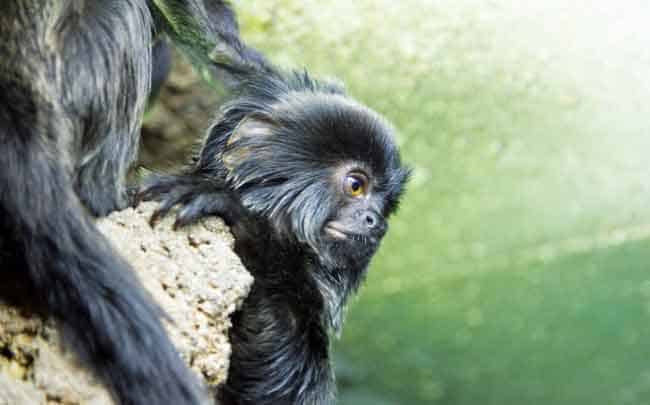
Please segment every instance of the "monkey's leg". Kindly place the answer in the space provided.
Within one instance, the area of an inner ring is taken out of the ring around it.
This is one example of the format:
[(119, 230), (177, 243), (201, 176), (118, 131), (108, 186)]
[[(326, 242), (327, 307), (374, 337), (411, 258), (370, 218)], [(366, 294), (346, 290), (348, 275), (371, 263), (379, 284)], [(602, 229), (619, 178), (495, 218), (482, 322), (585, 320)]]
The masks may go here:
[(60, 98), (67, 118), (71, 120), (76, 143), (72, 149), (75, 159), (75, 191), (86, 208), (95, 216), (103, 216), (115, 210), (124, 208), (129, 204), (125, 184), (126, 175), (137, 154), (141, 122), (150, 90), (152, 60), (150, 15), (142, 2), (125, 1), (121, 2), (92, 2), (93, 6), (84, 7), (82, 15), (84, 23), (79, 23), (71, 10), (60, 19), (73, 21), (58, 33), (57, 40), (65, 45), (56, 57), (62, 61), (64, 68), (55, 71), (55, 95)]
[(126, 262), (116, 254), (88, 217), (73, 189), (67, 155), (56, 145), (56, 137), (64, 125), (57, 125), (57, 115), (29, 94), (29, 89), (4, 82), (0, 82), (0, 219), (0, 270), (4, 285), (20, 285), (22, 299), (55, 319), (62, 332), (63, 340), (106, 385), (120, 404), (200, 404), (200, 390), (169, 340), (161, 323), (161, 311), (150, 299), (132, 274)]
[[(75, 190), (84, 206), (95, 216), (102, 217), (113, 211), (126, 208), (130, 202), (127, 194), (125, 181), (127, 173), (137, 154), (141, 121), (149, 88), (151, 60), (147, 43), (146, 47), (134, 48), (123, 66), (110, 65), (110, 69), (96, 75), (109, 78), (102, 86), (93, 86), (93, 82), (83, 82), (75, 83), (78, 93), (99, 94), (91, 99), (73, 98), (69, 104), (82, 111), (88, 111), (86, 121), (92, 124), (80, 129), (75, 129), (82, 134), (83, 145), (81, 163), (76, 171)], [(86, 70), (89, 68), (85, 65), (78, 70)], [(92, 64), (92, 60), (83, 62)]]
[(106, 216), (113, 211), (123, 209), (130, 205), (131, 199), (127, 193), (125, 181), (127, 171), (133, 161), (137, 147), (136, 143), (138, 139), (135, 135), (127, 135), (121, 140), (112, 139), (115, 135), (108, 133), (107, 137), (99, 149), (96, 156), (80, 168), (78, 172), (75, 189), (84, 206), (95, 216), (100, 217)]

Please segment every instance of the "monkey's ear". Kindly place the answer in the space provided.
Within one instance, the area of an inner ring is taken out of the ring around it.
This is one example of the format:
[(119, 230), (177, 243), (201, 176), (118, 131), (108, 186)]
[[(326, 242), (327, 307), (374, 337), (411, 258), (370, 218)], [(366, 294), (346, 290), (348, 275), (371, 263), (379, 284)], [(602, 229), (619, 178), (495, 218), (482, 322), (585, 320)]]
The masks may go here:
[(274, 132), (278, 125), (270, 118), (257, 114), (253, 114), (244, 118), (233, 130), (226, 143), (227, 147), (223, 154), (222, 159), (225, 167), (230, 171), (247, 158), (251, 151), (250, 145), (264, 138), (270, 137)]

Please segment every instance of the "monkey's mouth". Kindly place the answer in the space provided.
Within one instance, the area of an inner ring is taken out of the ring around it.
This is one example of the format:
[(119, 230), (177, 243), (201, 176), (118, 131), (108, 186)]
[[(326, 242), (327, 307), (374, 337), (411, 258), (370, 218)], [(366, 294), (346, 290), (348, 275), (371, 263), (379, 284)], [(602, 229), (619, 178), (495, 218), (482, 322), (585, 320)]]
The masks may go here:
[(349, 232), (342, 224), (334, 221), (330, 221), (325, 225), (324, 229), (325, 233), (335, 239), (343, 240), (348, 238)]

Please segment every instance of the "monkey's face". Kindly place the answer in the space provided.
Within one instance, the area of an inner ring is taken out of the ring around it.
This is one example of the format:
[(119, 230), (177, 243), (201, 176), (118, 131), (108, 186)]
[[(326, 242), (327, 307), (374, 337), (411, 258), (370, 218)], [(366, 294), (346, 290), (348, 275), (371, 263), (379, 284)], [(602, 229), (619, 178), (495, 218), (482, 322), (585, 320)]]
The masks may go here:
[(386, 229), (386, 222), (380, 212), (381, 199), (373, 198), (370, 177), (363, 169), (353, 164), (349, 168), (345, 166), (335, 172), (332, 180), (333, 184), (333, 193), (338, 194), (339, 203), (331, 219), (326, 222), (324, 227), (323, 232), (335, 240), (344, 241), (355, 241), (362, 238), (368, 238), (371, 242), (382, 237)]
[(326, 267), (365, 269), (387, 229), (386, 219), (395, 210), (408, 175), (408, 170), (402, 166), (391, 128), (384, 120), (371, 110), (341, 95), (303, 91), (284, 94), (279, 100), (263, 109), (248, 114), (231, 133), (222, 156), (230, 184), (240, 193), (243, 203), (253, 212), (270, 220), (281, 237), (306, 245)]
[(330, 183), (329, 196), (335, 203), (329, 217), (323, 222), (316, 248), (321, 256), (337, 267), (365, 267), (377, 248), (387, 229), (387, 223), (385, 215), (385, 196), (381, 191), (381, 178), (377, 179), (370, 167), (362, 161), (351, 161), (342, 164), (334, 169), (330, 175)]

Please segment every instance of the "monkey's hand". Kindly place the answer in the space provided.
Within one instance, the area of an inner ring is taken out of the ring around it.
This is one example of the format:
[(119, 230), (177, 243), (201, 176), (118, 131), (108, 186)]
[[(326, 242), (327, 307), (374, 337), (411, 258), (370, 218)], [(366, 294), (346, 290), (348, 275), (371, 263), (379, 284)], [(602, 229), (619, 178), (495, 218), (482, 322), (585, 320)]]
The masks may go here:
[(228, 226), (232, 226), (238, 218), (242, 217), (245, 209), (241, 204), (238, 197), (228, 188), (208, 178), (196, 175), (188, 174), (184, 175), (156, 175), (148, 177), (144, 182), (136, 196), (135, 206), (144, 201), (158, 201), (160, 204), (150, 219), (151, 226), (155, 226), (158, 221), (164, 217), (176, 206), (180, 207), (173, 225), (174, 229), (192, 224), (205, 217), (215, 215), (221, 217)]

